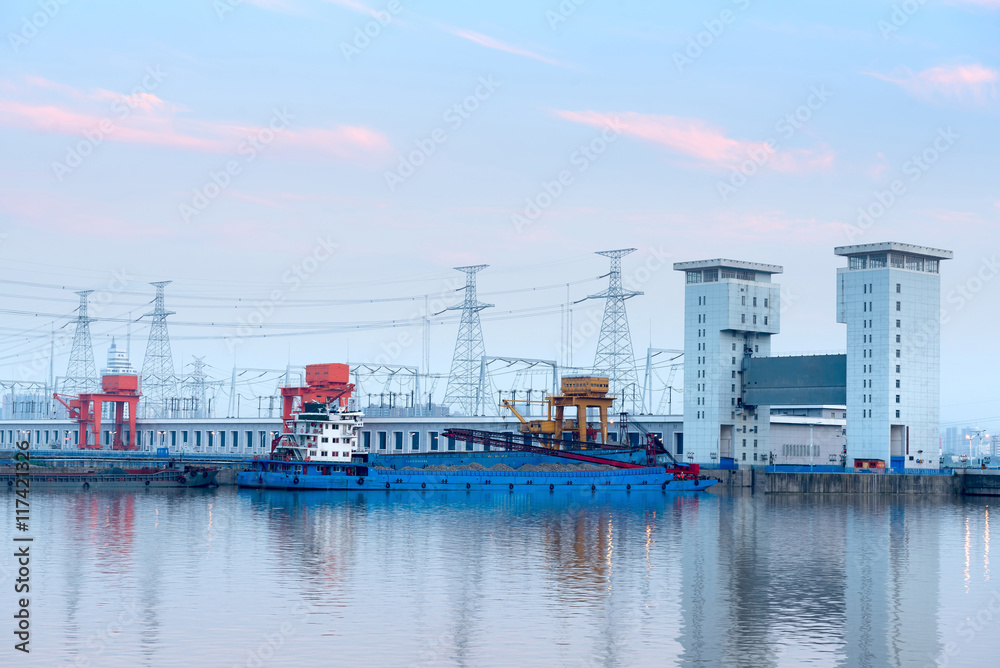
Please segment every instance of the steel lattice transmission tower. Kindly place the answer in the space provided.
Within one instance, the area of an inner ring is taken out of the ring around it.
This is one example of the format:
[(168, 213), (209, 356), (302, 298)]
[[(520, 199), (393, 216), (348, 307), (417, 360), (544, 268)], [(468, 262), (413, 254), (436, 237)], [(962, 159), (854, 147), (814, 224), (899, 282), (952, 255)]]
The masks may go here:
[(76, 329), (66, 375), (62, 385), (62, 391), (68, 394), (76, 394), (88, 392), (96, 392), (98, 388), (98, 383), (90, 330), (90, 323), (96, 319), (88, 317), (88, 296), (93, 293), (92, 289), (75, 293), (80, 296), (80, 304), (77, 311)]
[(479, 373), (482, 358), (485, 352), (479, 312), (494, 305), (478, 302), (476, 288), (476, 274), (489, 265), (477, 265), (454, 268), (466, 274), (465, 296), (462, 304), (451, 307), (445, 310), (462, 310), (462, 315), (444, 402), (446, 406), (457, 405), (464, 415), (474, 415), (478, 410), (481, 398), (479, 394)]
[(204, 357), (193, 356), (194, 361), (188, 365), (193, 366), (194, 370), (190, 375), (190, 381), (192, 392), (193, 405), (191, 417), (200, 418), (204, 418), (209, 417), (207, 412), (206, 391), (205, 379), (206, 375), (204, 371), (205, 364)]
[(176, 395), (176, 380), (166, 321), (166, 317), (175, 313), (165, 309), (164, 288), (172, 281), (150, 282), (156, 289), (156, 294), (153, 311), (143, 315), (152, 317), (146, 351), (142, 368), (142, 388), (145, 416), (149, 418), (168, 417), (168, 401)]
[(623, 287), (621, 273), (621, 258), (637, 250), (631, 248), (598, 252), (597, 254), (611, 259), (611, 269), (609, 275), (609, 287), (601, 292), (587, 297), (587, 299), (605, 299), (606, 303), (594, 363), (594, 373), (609, 377), (609, 392), (619, 398), (621, 410), (625, 410), (626, 405), (630, 405), (632, 413), (636, 411), (639, 389), (628, 320), (625, 305), (625, 299), (643, 294), (639, 291), (627, 290)]

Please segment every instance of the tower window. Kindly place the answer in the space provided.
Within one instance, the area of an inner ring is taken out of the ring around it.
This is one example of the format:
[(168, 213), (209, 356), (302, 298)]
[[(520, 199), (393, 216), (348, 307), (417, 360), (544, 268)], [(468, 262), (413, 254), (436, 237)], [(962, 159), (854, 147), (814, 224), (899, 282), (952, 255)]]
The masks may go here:
[(897, 409), (895, 412), (895, 417), (898, 418), (900, 417), (900, 410)]
[(898, 301), (896, 303), (896, 309), (897, 311), (901, 311), (901, 303), (902, 302)]
[(901, 366), (897, 364), (896, 367), (896, 373), (900, 373), (901, 367)]
[(768, 316), (764, 316), (764, 325), (767, 325), (768, 323)]
[(896, 357), (899, 358), (901, 357), (901, 353), (900, 349), (896, 349)]
[(897, 334), (896, 337), (896, 343), (900, 343), (901, 341), (901, 335)]
[(896, 291), (897, 293), (901, 293), (901, 284), (897, 283), (896, 286)]
[(899, 394), (895, 395), (895, 402), (897, 403), (901, 403), (900, 396), (902, 395), (897, 395)]
[(895, 386), (897, 389), (901, 387), (901, 383), (900, 379), (896, 379), (895, 384)]
[(746, 314), (741, 314), (741, 322), (744, 323), (746, 322)]
[(757, 306), (757, 297), (753, 297), (752, 300), (752, 306), (755, 307)]
[(769, 300), (770, 299), (766, 298), (764, 300), (764, 307), (767, 308), (768, 308), (769, 304)]

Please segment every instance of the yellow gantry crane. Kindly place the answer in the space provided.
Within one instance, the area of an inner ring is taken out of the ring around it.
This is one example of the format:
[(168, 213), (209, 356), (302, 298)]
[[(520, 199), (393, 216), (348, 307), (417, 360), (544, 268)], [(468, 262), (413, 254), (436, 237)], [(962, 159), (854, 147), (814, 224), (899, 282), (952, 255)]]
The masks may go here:
[[(607, 395), (610, 379), (596, 376), (577, 376), (562, 378), (560, 395), (548, 397), (543, 400), (502, 400), (503, 406), (511, 411), (520, 423), (518, 430), (522, 433), (551, 437), (555, 441), (552, 446), (558, 448), (564, 432), (575, 432), (575, 439), (584, 442), (591, 440), (588, 436), (590, 431), (596, 438), (598, 429), (589, 429), (586, 417), (587, 408), (599, 408), (599, 421), (600, 443), (607, 444), (608, 434), (608, 412), (614, 403), (615, 397)], [(546, 404), (547, 411), (545, 419), (526, 419), (515, 407), (516, 403), (529, 404), (533, 403)], [(566, 407), (575, 408), (576, 413), (573, 419), (563, 419)]]

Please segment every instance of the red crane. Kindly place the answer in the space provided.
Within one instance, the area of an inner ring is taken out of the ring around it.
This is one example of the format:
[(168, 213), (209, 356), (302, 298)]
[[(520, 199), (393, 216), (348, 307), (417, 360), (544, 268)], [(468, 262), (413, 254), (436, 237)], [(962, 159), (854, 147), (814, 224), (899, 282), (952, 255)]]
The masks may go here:
[[(111, 375), (102, 377), (102, 393), (82, 393), (75, 397), (54, 393), (53, 397), (68, 409), (70, 418), (77, 421), (79, 429), (78, 449), (102, 449), (101, 438), (101, 419), (103, 412), (103, 406), (106, 402), (111, 405), (111, 421), (113, 428), (110, 437), (110, 445), (112, 450), (135, 450), (137, 405), (141, 395), (138, 385), (138, 375)], [(126, 418), (129, 426), (126, 442), (124, 431), (124, 426)], [(125, 418), (126, 406), (128, 414)]]

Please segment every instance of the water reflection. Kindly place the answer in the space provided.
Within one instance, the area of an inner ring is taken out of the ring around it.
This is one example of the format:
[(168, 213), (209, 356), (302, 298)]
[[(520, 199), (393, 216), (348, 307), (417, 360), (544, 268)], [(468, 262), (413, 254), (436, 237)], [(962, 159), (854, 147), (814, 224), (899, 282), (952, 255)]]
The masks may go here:
[[(150, 493), (41, 493), (33, 498), (52, 538), (40, 551), (35, 573), (47, 583), (37, 596), (39, 631), (52, 641), (25, 665), (187, 665), (194, 651), (204, 665), (328, 665), (331, 646), (344, 664), (481, 666), (523, 664), (617, 666), (646, 664), (708, 666), (923, 666), (941, 659), (960, 622), (989, 589), (990, 510), (985, 503), (947, 498), (860, 497), (727, 494), (602, 494), (575, 496), (547, 493), (276, 492), (224, 489)], [(983, 634), (962, 645), (948, 665), (988, 663), (989, 641)]]

